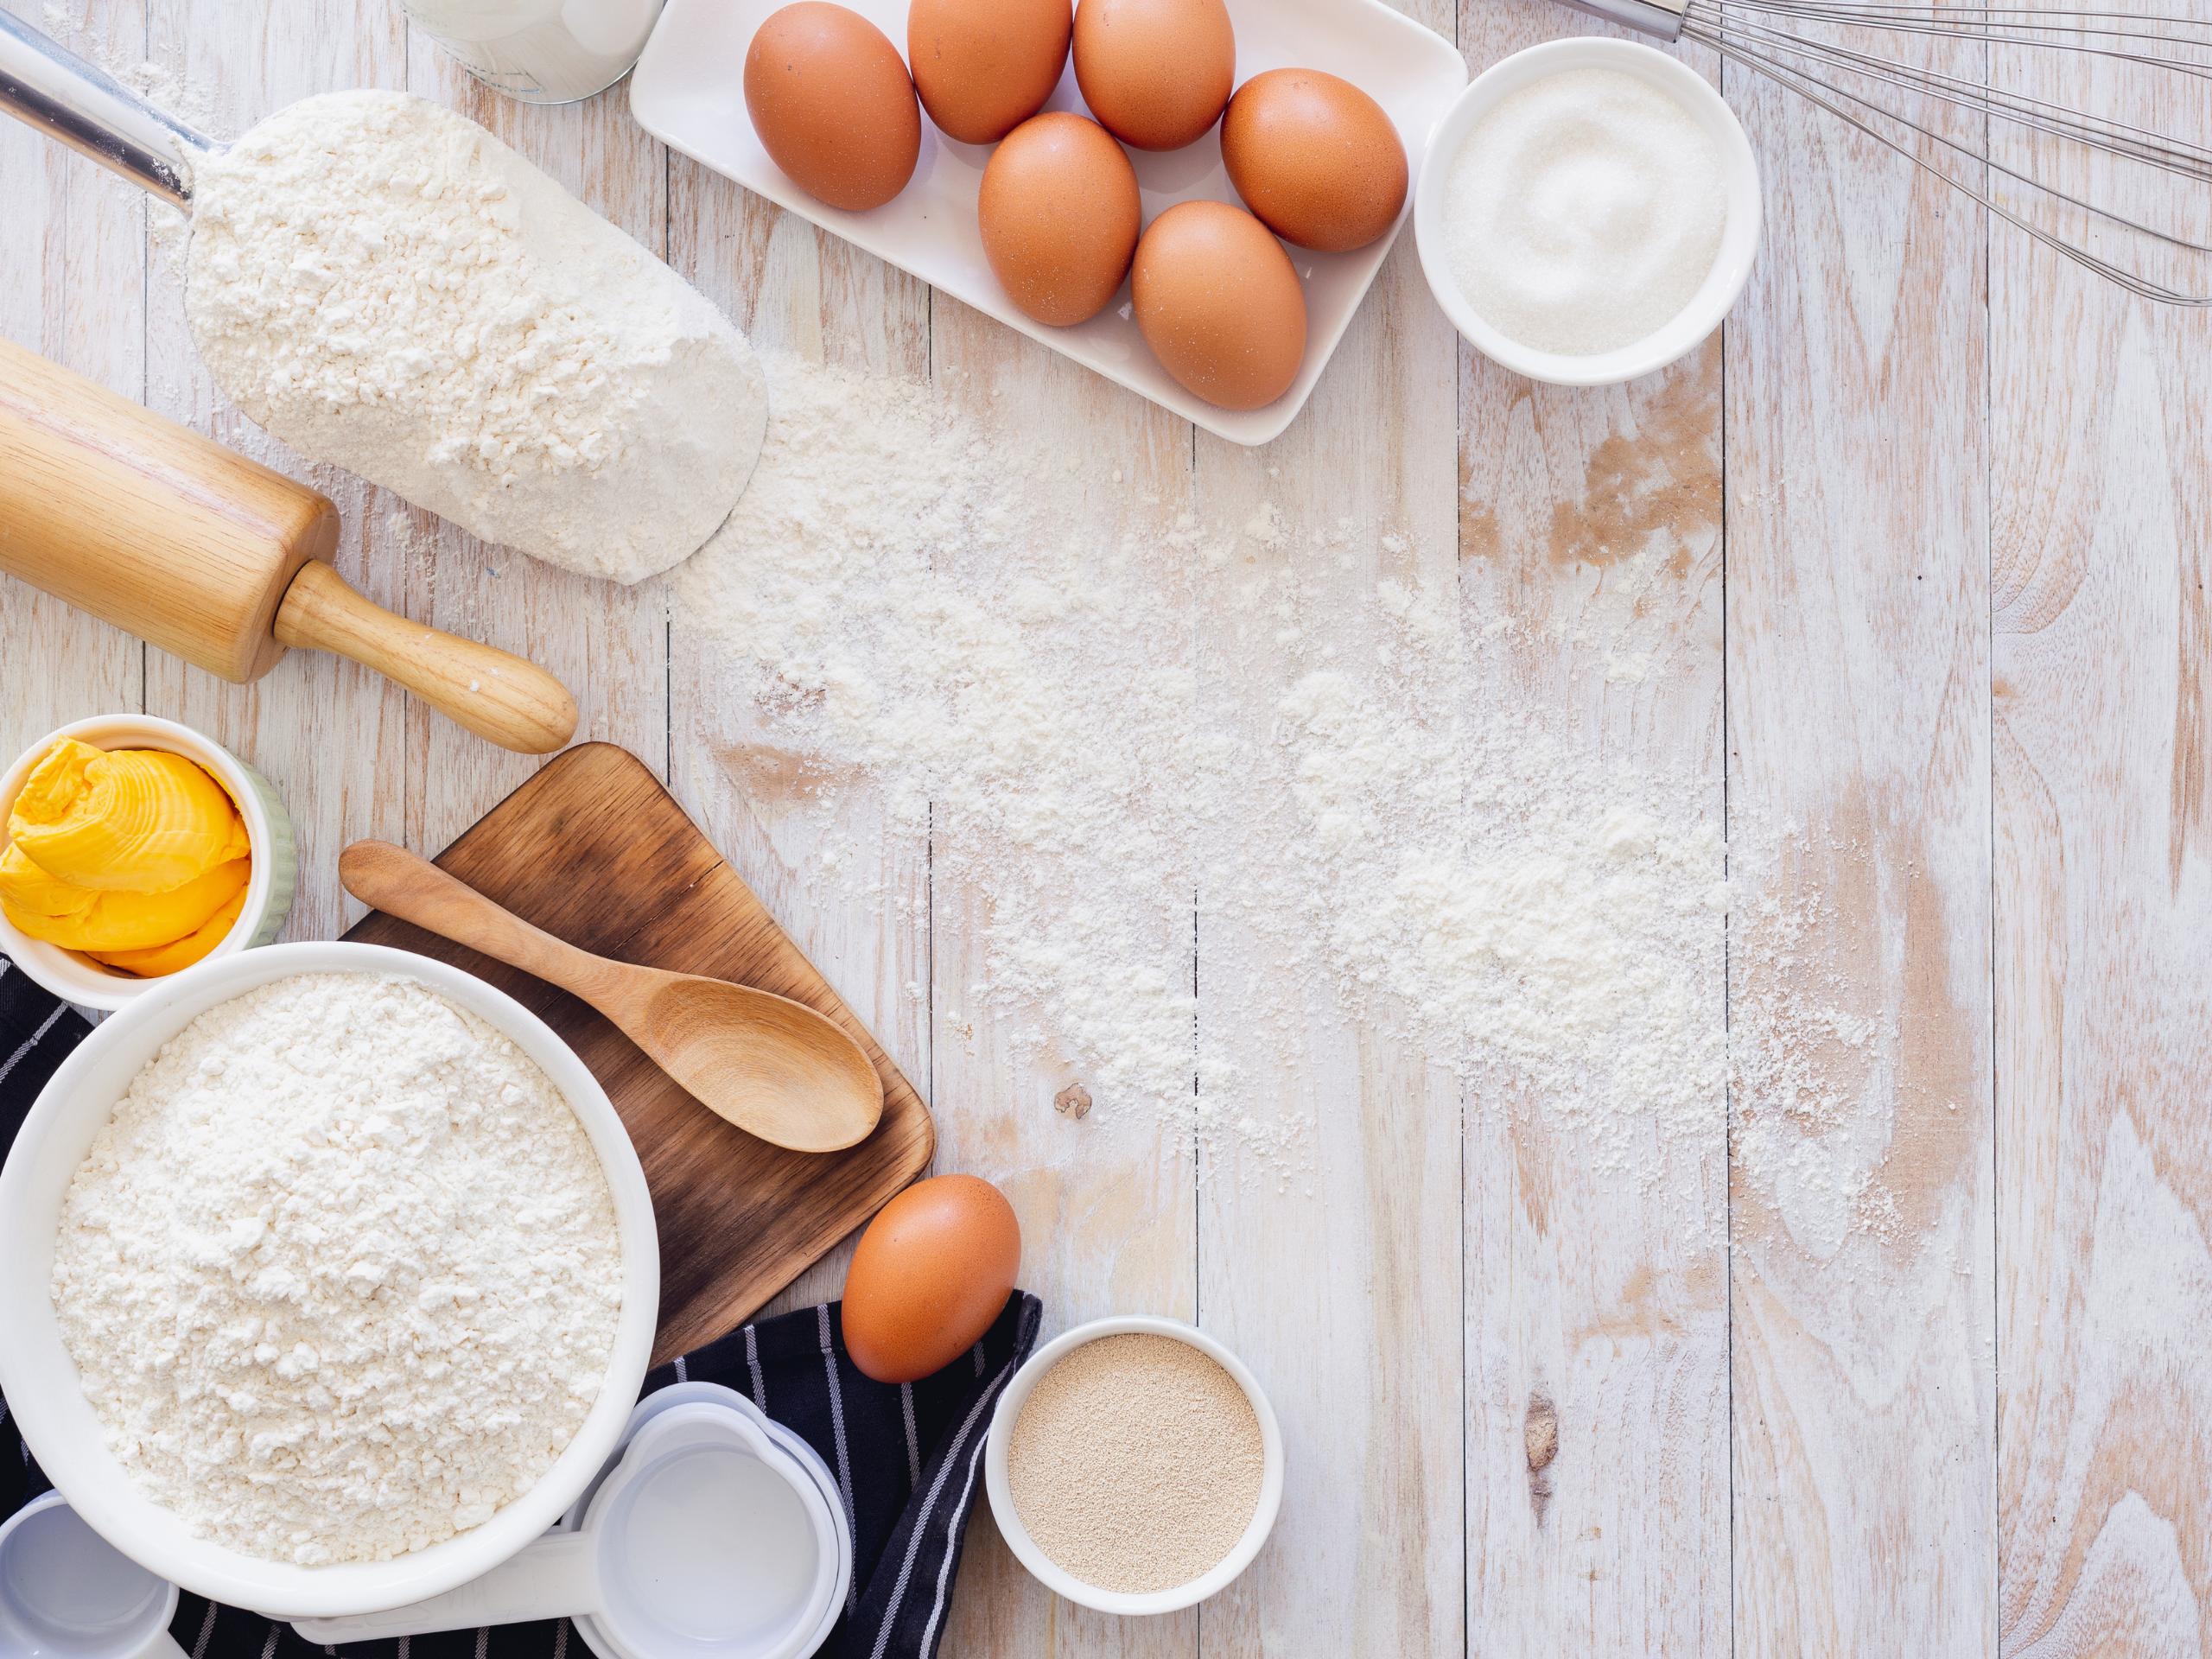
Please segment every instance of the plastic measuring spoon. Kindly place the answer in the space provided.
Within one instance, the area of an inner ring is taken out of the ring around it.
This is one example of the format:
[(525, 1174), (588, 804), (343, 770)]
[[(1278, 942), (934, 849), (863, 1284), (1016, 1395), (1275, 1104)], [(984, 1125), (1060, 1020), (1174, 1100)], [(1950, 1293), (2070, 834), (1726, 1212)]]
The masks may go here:
[(327, 1643), (583, 1614), (624, 1659), (798, 1659), (817, 1643), (841, 1575), (841, 1554), (831, 1511), (820, 1487), (753, 1416), (718, 1403), (677, 1405), (645, 1421), (592, 1497), (580, 1529), (547, 1534), (494, 1571), (447, 1594), (385, 1611), (340, 1618), (296, 1620), (294, 1628), (308, 1640)]
[(178, 1587), (138, 1566), (101, 1537), (54, 1491), (28, 1504), (0, 1527), (0, 1651), (12, 1659), (184, 1659), (183, 1652), (167, 1628), (179, 1601)]

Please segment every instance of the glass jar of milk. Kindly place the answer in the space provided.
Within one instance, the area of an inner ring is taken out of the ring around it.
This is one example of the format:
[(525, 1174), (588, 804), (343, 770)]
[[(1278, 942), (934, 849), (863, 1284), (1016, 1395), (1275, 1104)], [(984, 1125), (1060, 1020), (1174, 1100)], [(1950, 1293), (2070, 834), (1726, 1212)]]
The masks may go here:
[(617, 81), (634, 65), (661, 10), (663, 0), (398, 0), (403, 11), (457, 58), (471, 74), (505, 94), (531, 103), (559, 104), (589, 97)]

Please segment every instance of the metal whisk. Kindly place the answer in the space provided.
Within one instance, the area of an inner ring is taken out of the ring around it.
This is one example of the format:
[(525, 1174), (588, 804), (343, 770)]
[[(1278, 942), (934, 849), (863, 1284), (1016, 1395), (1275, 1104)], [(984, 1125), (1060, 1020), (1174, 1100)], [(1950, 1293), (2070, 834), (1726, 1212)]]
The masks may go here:
[[(2086, 83), (2108, 104), (2125, 92), (2133, 107), (2194, 117), (2204, 125), (2212, 74), (2212, 22), (2137, 14), (1859, 0), (1560, 0), (1562, 3), (1664, 41), (1694, 41), (1792, 91), (1933, 173), (2001, 219), (2139, 296), (2183, 306), (2212, 305), (2212, 294), (2191, 291), (2098, 251), (2103, 244), (2124, 240), (2167, 271), (2190, 257), (2210, 256), (2211, 200), (2175, 186), (2212, 183), (2212, 148), (2037, 95), (2061, 79)], [(2121, 206), (2109, 199), (2162, 181), (2158, 200)], [(1972, 67), (1960, 47), (1982, 48)]]

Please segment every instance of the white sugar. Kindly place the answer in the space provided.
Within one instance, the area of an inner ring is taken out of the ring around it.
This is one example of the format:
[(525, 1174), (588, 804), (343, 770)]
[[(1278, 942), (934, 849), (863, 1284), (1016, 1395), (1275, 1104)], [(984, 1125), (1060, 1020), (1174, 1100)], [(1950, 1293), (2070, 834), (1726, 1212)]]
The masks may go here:
[(1504, 98), (1472, 128), (1452, 163), (1445, 190), (1449, 262), (1468, 303), (1494, 327), (1524, 346), (1573, 356), (1604, 353), (1646, 338), (1676, 315), (1694, 296), (1715, 261), (1726, 218), (1726, 199), (1716, 148), (1697, 121), (1667, 93), (1634, 76), (1614, 70), (1579, 69), (1547, 77)]

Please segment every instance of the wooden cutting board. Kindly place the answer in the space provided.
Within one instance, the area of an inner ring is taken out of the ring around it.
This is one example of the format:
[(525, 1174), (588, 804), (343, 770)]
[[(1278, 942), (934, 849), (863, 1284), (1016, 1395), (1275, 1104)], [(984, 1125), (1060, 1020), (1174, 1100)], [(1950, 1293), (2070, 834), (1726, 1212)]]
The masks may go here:
[(931, 1111), (868, 1032), (643, 764), (622, 748), (594, 742), (564, 751), (448, 848), (435, 863), (524, 918), (588, 950), (631, 963), (732, 980), (803, 1001), (846, 1027), (861, 1045), (883, 1079), (884, 1111), (877, 1129), (858, 1146), (825, 1155), (794, 1153), (760, 1141), (702, 1108), (608, 1022), (581, 1001), (534, 977), (381, 912), (372, 912), (345, 937), (429, 955), (457, 965), (510, 993), (563, 1036), (601, 1081), (632, 1135), (656, 1205), (663, 1287), (654, 1364), (696, 1348), (740, 1324), (927, 1167), (935, 1143)]

